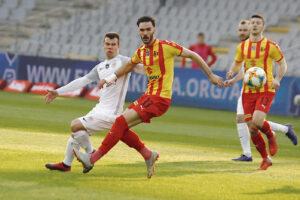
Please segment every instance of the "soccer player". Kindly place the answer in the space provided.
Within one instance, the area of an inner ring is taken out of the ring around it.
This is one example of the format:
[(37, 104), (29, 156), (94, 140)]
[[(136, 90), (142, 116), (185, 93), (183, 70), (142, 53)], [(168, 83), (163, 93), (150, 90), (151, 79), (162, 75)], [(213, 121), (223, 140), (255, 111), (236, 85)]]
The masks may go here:
[[(240, 95), (237, 104), (237, 117), (236, 115), (237, 128), (240, 139), (241, 145), (243, 150), (243, 154), (239, 157), (231, 160), (238, 161), (252, 161), (251, 151), (250, 144), (250, 139), (249, 130), (247, 124), (245, 123), (244, 116), (244, 111), (242, 103), (242, 99)], [(270, 125), (272, 130), (276, 132), (278, 131), (286, 134), (287, 137), (291, 140), (294, 145), (297, 145), (297, 137), (291, 124), (284, 125), (269, 121), (268, 121)], [(251, 23), (247, 20), (241, 20), (238, 26), (238, 31), (237, 29), (239, 39), (240, 41), (244, 41), (248, 39), (249, 37), (249, 23)], [(225, 82), (225, 86), (230, 86), (234, 83), (242, 79), (243, 79), (244, 73), (243, 69), (241, 69), (238, 74), (238, 75), (233, 78), (230, 80), (226, 80)], [(228, 77), (232, 76), (232, 71), (229, 71), (227, 74)]]
[[(137, 49), (130, 61), (129, 61), (118, 70), (104, 79), (100, 80), (99, 87), (102, 88), (104, 84), (111, 84), (116, 80), (127, 74), (133, 68), (139, 63), (143, 63), (148, 79), (147, 91), (136, 101), (129, 106), (122, 115), (117, 118), (112, 128), (103, 141), (98, 150), (91, 154), (85, 154), (74, 149), (74, 153), (85, 168), (89, 169), (93, 167), (96, 161), (105, 155), (123, 136), (132, 127), (143, 122), (150, 123), (151, 118), (163, 115), (168, 109), (171, 103), (172, 91), (172, 86), (174, 75), (174, 57), (179, 56), (189, 58), (196, 62), (202, 69), (212, 83), (221, 87), (223, 86), (223, 79), (217, 75), (213, 74), (211, 70), (200, 56), (192, 51), (182, 47), (175, 43), (164, 40), (160, 40), (154, 37), (156, 31), (154, 18), (150, 16), (143, 16), (137, 20), (138, 32), (144, 45)], [(155, 152), (148, 152), (151, 154), (150, 165), (148, 172), (148, 178), (152, 177), (154, 170), (154, 165), (159, 155)]]
[[(251, 16), (250, 23), (250, 38), (240, 43), (237, 47), (235, 58), (235, 60), (230, 69), (231, 74), (227, 78), (231, 78), (234, 73), (238, 72), (244, 60), (244, 69), (245, 71), (252, 67), (256, 66), (264, 69), (267, 78), (267, 82), (264, 87), (258, 90), (253, 90), (244, 84), (242, 98), (242, 102), (244, 110), (244, 116), (251, 134), (251, 138), (259, 153), (260, 153), (263, 160), (259, 168), (261, 170), (265, 170), (272, 165), (272, 161), (267, 151), (265, 141), (261, 134), (262, 131), (267, 136), (269, 145), (269, 151), (271, 156), (275, 155), (277, 151), (277, 144), (274, 132), (272, 131), (269, 122), (265, 121), (275, 95), (275, 90), (279, 89), (281, 80), (286, 72), (287, 67), (285, 59), (280, 49), (277, 44), (269, 40), (262, 35), (265, 28), (265, 21), (264, 16), (257, 14)], [(273, 63), (274, 59), (279, 65), (279, 69), (275, 79), (273, 76)]]
[[(122, 113), (129, 80), (130, 74), (119, 78), (112, 86), (103, 88), (101, 91), (101, 100), (87, 115), (78, 118), (72, 121), (71, 127), (72, 134), (68, 141), (65, 153), (65, 159), (61, 162), (53, 164), (47, 163), (46, 167), (51, 170), (70, 171), (72, 163), (74, 159), (73, 148), (77, 149), (82, 148), (89, 154), (93, 152), (94, 150), (91, 144), (89, 136), (97, 132), (110, 129), (112, 126), (116, 118)], [(105, 34), (103, 48), (106, 55), (106, 59), (97, 65), (86, 75), (73, 81), (66, 85), (56, 90), (49, 91), (45, 99), (47, 104), (53, 101), (57, 96), (79, 89), (92, 82), (101, 80), (118, 69), (131, 58), (119, 55), (119, 35), (113, 31)], [(130, 147), (135, 148), (143, 156), (146, 161), (149, 159), (148, 153), (151, 152), (140, 140), (138, 136), (133, 131), (129, 130), (119, 138)], [(139, 73), (146, 74), (142, 65), (137, 65), (133, 70)], [(83, 173), (87, 173), (87, 169), (84, 169)]]

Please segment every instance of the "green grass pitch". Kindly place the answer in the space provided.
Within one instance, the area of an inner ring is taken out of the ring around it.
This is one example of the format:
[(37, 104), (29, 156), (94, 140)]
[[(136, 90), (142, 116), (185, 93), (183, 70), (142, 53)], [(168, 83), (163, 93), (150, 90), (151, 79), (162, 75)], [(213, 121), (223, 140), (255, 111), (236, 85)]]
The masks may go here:
[[(98, 199), (185, 199), (238, 200), (247, 199), (251, 200), (300, 199), (300, 150), (298, 146), (293, 146), (289, 139), (281, 133), (277, 133), (279, 148), (277, 155), (273, 159), (273, 166), (266, 171), (256, 171), (262, 160), (252, 144), (254, 161), (250, 163), (237, 163), (230, 160), (242, 154), (235, 123), (235, 112), (179, 107), (172, 106), (164, 116), (154, 119), (151, 124), (141, 124), (134, 128), (141, 138), (150, 148), (158, 151), (160, 155), (154, 176), (149, 181), (146, 177), (146, 168), (142, 157), (134, 150), (129, 148), (122, 143), (118, 143), (104, 158), (97, 162), (93, 170), (87, 174), (82, 174), (82, 166), (75, 160), (71, 172), (67, 173), (47, 170), (44, 165), (49, 162), (63, 161), (65, 146), (70, 134), (70, 121), (87, 113), (97, 102), (92, 100), (82, 99), (59, 98), (49, 105), (44, 104), (44, 97), (38, 95), (11, 93), (0, 91), (0, 199), (36, 199), (40, 200), (71, 199), (85, 199), (89, 200)], [(282, 123), (292, 122), (300, 137), (300, 118), (269, 116), (269, 120)], [(98, 147), (106, 133), (102, 132), (91, 137), (94, 148)]]

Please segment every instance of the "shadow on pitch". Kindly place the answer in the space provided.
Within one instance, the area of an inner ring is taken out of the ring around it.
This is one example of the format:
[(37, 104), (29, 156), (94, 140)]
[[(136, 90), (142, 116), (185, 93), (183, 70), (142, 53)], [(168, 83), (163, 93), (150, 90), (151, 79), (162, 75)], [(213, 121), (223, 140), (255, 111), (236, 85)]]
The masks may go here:
[[(249, 165), (246, 169), (241, 169), (241, 166), (229, 161), (219, 161), (215, 162), (211, 161), (183, 161), (179, 162), (164, 162), (156, 164), (155, 176), (164, 177), (175, 177), (187, 175), (198, 174), (214, 174), (221, 173), (219, 174), (230, 173), (252, 173), (256, 171), (254, 167), (249, 169)], [(105, 177), (134, 178), (132, 177), (139, 178), (144, 178), (146, 175), (146, 167), (144, 162), (140, 162), (132, 164), (120, 164), (106, 165), (100, 166), (102, 165), (96, 165), (91, 173), (94, 176)]]
[(300, 188), (296, 188), (293, 186), (289, 186), (288, 185), (281, 187), (281, 188), (265, 190), (264, 192), (260, 192), (254, 193), (256, 192), (252, 193), (254, 192), (249, 193), (245, 193), (245, 194), (252, 195), (262, 195), (267, 194), (265, 195), (274, 194), (300, 194)]

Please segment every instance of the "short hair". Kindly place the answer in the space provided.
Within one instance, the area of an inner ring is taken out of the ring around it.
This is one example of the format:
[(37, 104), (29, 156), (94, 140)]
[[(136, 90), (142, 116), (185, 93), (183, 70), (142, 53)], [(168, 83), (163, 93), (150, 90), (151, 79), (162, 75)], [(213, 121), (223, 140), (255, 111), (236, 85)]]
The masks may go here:
[(145, 22), (151, 22), (154, 28), (156, 24), (156, 20), (151, 16), (142, 16), (144, 17), (140, 17), (137, 22), (137, 26), (139, 26), (140, 23)]
[(251, 20), (253, 18), (258, 18), (262, 20), (263, 21), (263, 25), (265, 25), (266, 24), (265, 19), (261, 14), (255, 14), (251, 16)]
[(199, 34), (198, 32), (198, 37), (202, 36), (203, 37), (206, 35), (202, 32), (200, 32)]
[(118, 45), (120, 42), (120, 37), (118, 33), (116, 32), (107, 32), (104, 37), (104, 39), (107, 38), (112, 39), (117, 38), (118, 40)]
[(250, 24), (249, 20), (246, 20), (244, 19), (240, 21), (239, 24), (239, 25), (243, 25), (248, 24), (249, 25)]

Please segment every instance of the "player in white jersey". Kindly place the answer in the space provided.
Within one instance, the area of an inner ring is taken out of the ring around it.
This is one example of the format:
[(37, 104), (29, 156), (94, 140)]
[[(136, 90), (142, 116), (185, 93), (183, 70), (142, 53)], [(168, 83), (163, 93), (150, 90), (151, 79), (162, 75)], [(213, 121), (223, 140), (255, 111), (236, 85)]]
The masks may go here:
[[(252, 161), (252, 158), (250, 144), (250, 136), (248, 127), (244, 119), (244, 111), (242, 103), (242, 95), (241, 96), (240, 94), (237, 105), (237, 117), (236, 115), (237, 128), (240, 139), (241, 145), (243, 150), (243, 154), (239, 157), (231, 160), (235, 161)], [(294, 145), (297, 145), (297, 137), (295, 132), (291, 124), (288, 124), (284, 125), (268, 121), (270, 124), (272, 130), (276, 132), (277, 131), (287, 134), (285, 135), (291, 140)], [(245, 40), (248, 39), (250, 32), (249, 25), (249, 21), (247, 20), (241, 20), (238, 26), (238, 30), (237, 30), (240, 42)], [(232, 73), (233, 72), (229, 71), (226, 76), (228, 80), (229, 78), (230, 80), (225, 81), (225, 86), (230, 86), (236, 82), (243, 79), (244, 74), (244, 70), (243, 67), (242, 67), (238, 74), (233, 78), (232, 77)]]
[[(79, 149), (82, 148), (88, 153), (92, 153), (94, 150), (88, 137), (96, 132), (104, 131), (111, 128), (115, 120), (123, 111), (123, 107), (128, 86), (130, 74), (127, 75), (120, 77), (112, 86), (103, 88), (101, 91), (101, 97), (100, 101), (87, 115), (78, 118), (72, 121), (71, 126), (72, 134), (68, 141), (65, 153), (65, 159), (61, 162), (53, 164), (47, 163), (45, 167), (51, 170), (70, 171), (72, 163), (74, 159), (73, 148)], [(119, 55), (119, 34), (112, 32), (108, 32), (104, 38), (104, 45), (103, 45), (106, 56), (105, 60), (97, 65), (86, 75), (73, 81), (66, 85), (56, 90), (49, 91), (45, 99), (47, 104), (54, 100), (57, 96), (79, 89), (88, 84), (94, 81), (98, 81), (113, 73), (131, 58)], [(134, 148), (146, 159), (150, 151), (139, 139), (137, 135), (132, 131), (126, 133), (121, 140), (130, 147)], [(138, 73), (145, 74), (143, 65), (136, 65), (138, 66), (133, 70)], [(86, 173), (90, 170), (84, 169), (83, 172)]]

